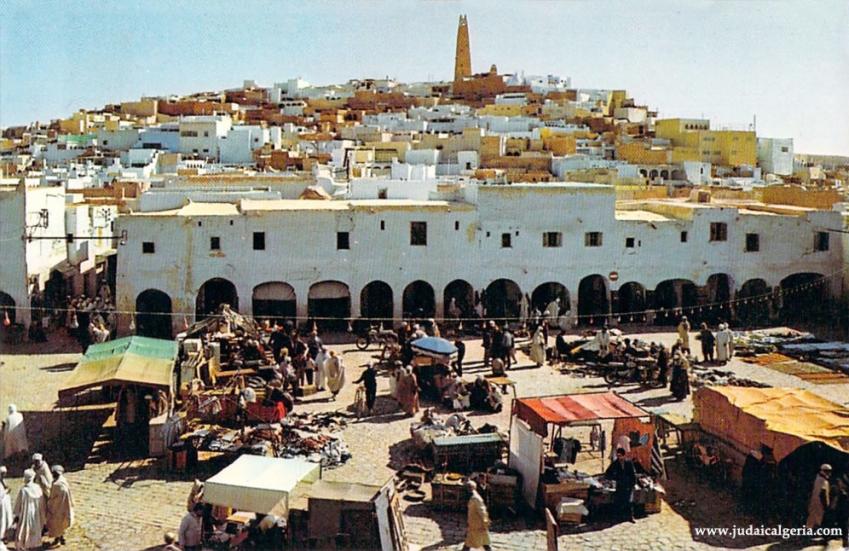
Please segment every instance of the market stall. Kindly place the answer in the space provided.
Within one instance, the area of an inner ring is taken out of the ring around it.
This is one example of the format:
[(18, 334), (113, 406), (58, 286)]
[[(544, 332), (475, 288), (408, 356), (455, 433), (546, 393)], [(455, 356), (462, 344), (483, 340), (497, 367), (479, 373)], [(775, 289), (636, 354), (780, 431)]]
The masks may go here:
[[(652, 473), (654, 430), (649, 413), (612, 392), (593, 393), (525, 398), (513, 401), (509, 450), (509, 465), (521, 474), (523, 482), (522, 494), (532, 509), (549, 508), (560, 520), (580, 518), (585, 515), (599, 516), (611, 502), (615, 485), (601, 476), (594, 476), (569, 467), (574, 464), (583, 444), (573, 434), (569, 435), (564, 430), (590, 427), (598, 437), (593, 446), (601, 452), (600, 468), (605, 469), (604, 455), (608, 449), (625, 448), (638, 471), (637, 484), (634, 489), (634, 503), (642, 505), (647, 513), (659, 511), (661, 489), (647, 473)], [(611, 439), (607, 439), (607, 429), (602, 423), (613, 422)]]
[(132, 336), (89, 346), (59, 392), (59, 401), (76, 400), (82, 391), (97, 387), (101, 387), (114, 396), (116, 401), (115, 410), (106, 425), (115, 427), (118, 439), (125, 449), (134, 450), (143, 455), (150, 453), (158, 454), (162, 447), (162, 427), (173, 408), (174, 373), (178, 350), (175, 341)]
[[(242, 455), (237, 460), (204, 483), (202, 501), (214, 507), (211, 519), (215, 527), (210, 538), (210, 543), (219, 543), (233, 546), (259, 533), (258, 524), (269, 515), (286, 526), (286, 533), (290, 534), (290, 510), (302, 507), (309, 485), (320, 479), (320, 466), (298, 458), (289, 459)], [(272, 548), (281, 548), (284, 542), (281, 538)]]

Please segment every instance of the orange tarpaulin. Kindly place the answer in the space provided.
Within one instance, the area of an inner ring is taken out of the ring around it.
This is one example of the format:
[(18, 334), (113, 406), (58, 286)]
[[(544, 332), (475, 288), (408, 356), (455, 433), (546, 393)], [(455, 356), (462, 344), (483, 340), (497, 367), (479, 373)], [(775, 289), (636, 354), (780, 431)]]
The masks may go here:
[(694, 420), (706, 431), (737, 444), (744, 453), (748, 450), (758, 450), (762, 444), (771, 447), (778, 462), (802, 445), (810, 442), (819, 441), (840, 451), (849, 453), (849, 410), (807, 390), (786, 388), (754, 388), (730, 387), (703, 387), (694, 394)]
[(638, 417), (649, 417), (649, 413), (616, 394), (612, 392), (605, 392), (526, 398), (514, 400), (514, 414), (529, 424), (536, 433), (545, 436), (547, 432), (547, 424), (566, 425), (581, 421), (591, 421)]

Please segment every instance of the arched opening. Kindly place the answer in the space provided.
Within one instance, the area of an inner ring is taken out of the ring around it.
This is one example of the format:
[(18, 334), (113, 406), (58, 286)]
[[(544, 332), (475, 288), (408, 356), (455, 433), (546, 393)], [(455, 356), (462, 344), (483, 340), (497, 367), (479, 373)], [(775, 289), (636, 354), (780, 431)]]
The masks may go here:
[(691, 281), (682, 279), (664, 280), (655, 288), (653, 304), (649, 307), (657, 310), (655, 317), (655, 322), (660, 325), (669, 324), (676, 324), (680, 315), (676, 310), (690, 309), (683, 314), (690, 316), (692, 308), (698, 305), (698, 287)]
[(806, 321), (814, 319), (824, 313), (826, 309), (828, 295), (827, 282), (820, 273), (796, 273), (785, 278), (780, 282), (782, 299), (781, 316), (786, 321)]
[(388, 327), (392, 327), (393, 303), (393, 292), (391, 287), (386, 283), (382, 281), (372, 281), (362, 289), (360, 297), (360, 317), (379, 322), (388, 323)]
[(731, 317), (731, 290), (734, 288), (729, 275), (723, 273), (711, 275), (708, 279), (705, 289), (705, 303), (710, 306), (697, 317), (715, 324), (721, 320), (725, 321), (729, 321)]
[(640, 171), (641, 176), (646, 177), (648, 177), (648, 171), (645, 169), (640, 169), (639, 173)]
[(660, 171), (660, 177), (664, 179), (664, 180), (669, 179), (669, 171), (664, 169)]
[(567, 288), (562, 284), (555, 282), (546, 282), (536, 287), (531, 296), (531, 307), (538, 309), (541, 313), (545, 313), (546, 309), (551, 302), (559, 298), (560, 300), (560, 307), (559, 316), (570, 309), (570, 297)]
[(139, 294), (136, 299), (135, 308), (136, 312), (135, 317), (136, 334), (140, 336), (171, 340), (173, 336), (172, 314), (172, 301), (168, 294), (156, 289), (148, 289)]
[(16, 304), (13, 298), (8, 294), (4, 292), (0, 292), (0, 321), (4, 321), (7, 316), (11, 324), (14, 324), (16, 320)]
[(747, 326), (767, 325), (769, 321), (770, 303), (772, 299), (770, 287), (763, 279), (753, 279), (745, 282), (737, 293), (736, 312), (737, 321)]
[(252, 315), (258, 319), (269, 319), (280, 323), (287, 318), (294, 318), (296, 314), (296, 296), (293, 286), (283, 282), (265, 282), (254, 287), (252, 294)]
[(578, 307), (579, 323), (591, 324), (595, 324), (605, 319), (609, 312), (609, 301), (606, 282), (604, 277), (597, 274), (593, 274), (582, 279), (579, 284)]
[(351, 312), (351, 300), (349, 288), (346, 284), (336, 281), (324, 281), (313, 284), (310, 288), (308, 295), (308, 317), (315, 319), (318, 326), (322, 329), (336, 331), (345, 329)]
[(636, 282), (629, 282), (620, 286), (614, 304), (614, 312), (620, 317), (622, 322), (635, 322), (643, 320), (643, 313), (646, 308), (646, 291), (644, 286)]
[(650, 179), (654, 180), (658, 175), (658, 171), (656, 170), (651, 170), (650, 173)]
[(201, 320), (218, 311), (220, 304), (228, 304), (233, 310), (238, 311), (238, 294), (234, 284), (228, 280), (221, 278), (214, 278), (205, 282), (201, 287), (198, 292), (196, 303), (196, 318)]
[(432, 286), (428, 283), (422, 280), (418, 280), (407, 285), (403, 292), (403, 300), (402, 304), (403, 314), (405, 318), (431, 318), (435, 316), (435, 292)]
[(486, 317), (491, 318), (510, 319), (515, 320), (519, 318), (520, 313), (522, 293), (518, 284), (511, 280), (503, 279), (494, 280), (486, 289), (485, 294), (485, 299)]
[(472, 317), (474, 310), (474, 290), (471, 284), (464, 280), (454, 280), (445, 287), (443, 295), (444, 305), (444, 318), (450, 318), (455, 316), (449, 311), (451, 310), (452, 298), (459, 312), (459, 317), (464, 318)]
[(685, 181), (687, 180), (686, 172), (684, 170), (678, 169), (673, 169), (670, 175), (672, 180)]

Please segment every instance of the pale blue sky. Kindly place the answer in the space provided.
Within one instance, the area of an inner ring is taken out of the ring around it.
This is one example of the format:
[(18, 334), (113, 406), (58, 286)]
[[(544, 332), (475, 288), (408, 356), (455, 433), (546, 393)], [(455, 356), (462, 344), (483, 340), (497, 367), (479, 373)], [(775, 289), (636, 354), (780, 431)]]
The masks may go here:
[(6, 0), (0, 18), (0, 125), (5, 126), (69, 115), (74, 109), (158, 94), (179, 93), (239, 86), (247, 78), (266, 85), (298, 75), (314, 83), (337, 82), (359, 77), (393, 76), (405, 81), (452, 78), (457, 14), (469, 15), (473, 70), (484, 71), (494, 62), (501, 72), (571, 75), (574, 87), (626, 88), (636, 100), (659, 110), (661, 116), (705, 116), (720, 125), (747, 125), (757, 113), (758, 135), (795, 138), (797, 152), (849, 154), (849, 4), (846, 0), (594, 2), (564, 1), (375, 1), (283, 3), (250, 1), (32, 2)]

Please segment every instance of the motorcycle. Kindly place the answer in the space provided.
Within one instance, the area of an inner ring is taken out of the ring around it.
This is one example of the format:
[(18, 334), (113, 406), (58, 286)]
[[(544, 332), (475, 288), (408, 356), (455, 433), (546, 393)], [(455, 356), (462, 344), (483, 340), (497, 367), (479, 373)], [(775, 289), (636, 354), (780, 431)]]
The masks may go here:
[(357, 349), (363, 351), (373, 344), (379, 344), (380, 346), (384, 346), (390, 343), (394, 344), (398, 342), (398, 338), (394, 331), (382, 329), (380, 326), (371, 325), (368, 330), (364, 332), (357, 337), (355, 342)]

